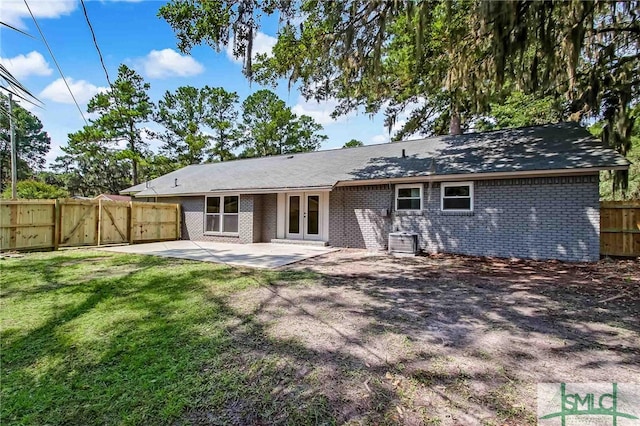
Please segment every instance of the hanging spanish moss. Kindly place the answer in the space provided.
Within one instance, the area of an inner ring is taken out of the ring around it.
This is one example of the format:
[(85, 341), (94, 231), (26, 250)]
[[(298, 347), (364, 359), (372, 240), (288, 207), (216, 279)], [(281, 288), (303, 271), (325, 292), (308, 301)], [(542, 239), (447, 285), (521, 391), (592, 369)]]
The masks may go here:
[[(446, 133), (449, 129), (464, 130), (472, 119), (490, 113), (490, 104), (502, 102), (514, 90), (539, 97), (565, 98), (568, 105), (563, 117), (574, 120), (605, 119), (608, 125), (603, 140), (624, 155), (629, 149), (632, 121), (630, 114), (631, 107), (638, 102), (640, 49), (640, 1), (480, 0), (398, 0), (382, 1), (360, 0), (301, 0), (244, 0), (213, 2), (201, 0), (175, 0), (160, 9), (160, 14), (177, 32), (180, 50), (187, 51), (195, 45), (205, 43), (220, 49), (231, 42), (236, 55), (244, 58), (244, 74), (265, 84), (274, 84), (281, 78), (300, 85), (302, 96), (317, 100), (336, 99), (335, 116), (358, 110), (371, 114), (384, 111), (389, 127), (398, 123), (397, 116), (410, 106), (412, 112), (396, 136), (414, 133)], [(252, 41), (259, 28), (261, 15), (277, 13), (282, 21), (273, 55), (254, 58)], [(626, 177), (621, 171), (614, 180), (617, 189), (626, 190)], [(444, 117), (451, 123), (442, 124)]]

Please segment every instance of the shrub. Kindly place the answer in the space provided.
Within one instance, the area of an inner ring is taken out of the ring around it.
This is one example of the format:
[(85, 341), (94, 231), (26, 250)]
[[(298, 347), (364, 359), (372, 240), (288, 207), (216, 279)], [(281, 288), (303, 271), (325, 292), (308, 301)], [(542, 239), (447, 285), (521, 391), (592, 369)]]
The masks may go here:
[[(34, 180), (26, 180), (17, 182), (17, 197), (24, 199), (51, 199), (68, 197), (69, 193), (65, 190), (49, 184)], [(2, 198), (7, 199), (11, 199), (11, 188), (9, 185), (2, 194)]]

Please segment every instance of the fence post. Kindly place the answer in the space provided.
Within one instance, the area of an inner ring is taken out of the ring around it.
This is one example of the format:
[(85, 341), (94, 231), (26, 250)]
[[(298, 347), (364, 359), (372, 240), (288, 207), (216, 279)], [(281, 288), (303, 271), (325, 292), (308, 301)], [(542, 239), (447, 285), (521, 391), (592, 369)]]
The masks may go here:
[(129, 244), (133, 244), (134, 240), (134, 231), (133, 226), (134, 228), (133, 211), (133, 201), (129, 201), (128, 218), (128, 220)]
[(60, 232), (61, 210), (60, 199), (56, 199), (54, 207), (54, 217), (53, 240), (53, 251), (57, 251), (59, 247), (60, 237)]
[(176, 203), (176, 240), (180, 240), (181, 238), (181, 205), (178, 203)]
[(98, 206), (97, 227), (97, 246), (101, 246), (102, 235), (101, 237), (102, 229), (102, 199), (98, 199)]

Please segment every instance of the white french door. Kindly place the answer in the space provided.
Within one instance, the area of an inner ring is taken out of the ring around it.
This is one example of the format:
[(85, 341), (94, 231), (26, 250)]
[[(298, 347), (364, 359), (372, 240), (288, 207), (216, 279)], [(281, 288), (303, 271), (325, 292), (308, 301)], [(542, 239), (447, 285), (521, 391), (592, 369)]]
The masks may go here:
[(320, 193), (304, 193), (288, 193), (286, 199), (286, 239), (321, 240), (321, 214), (322, 216), (321, 202), (322, 198)]

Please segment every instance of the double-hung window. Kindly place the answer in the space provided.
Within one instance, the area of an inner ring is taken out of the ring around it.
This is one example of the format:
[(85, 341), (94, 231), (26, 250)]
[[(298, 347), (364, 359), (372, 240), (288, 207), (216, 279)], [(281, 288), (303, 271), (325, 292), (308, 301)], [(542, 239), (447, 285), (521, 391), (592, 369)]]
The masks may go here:
[(401, 185), (396, 185), (396, 211), (417, 211), (422, 210), (422, 196), (423, 184), (403, 184)]
[(466, 211), (470, 212), (473, 211), (473, 182), (446, 182), (441, 184), (441, 211)]
[(226, 195), (224, 196), (207, 196), (205, 206), (205, 233), (215, 233), (238, 234), (238, 228), (239, 195)]

